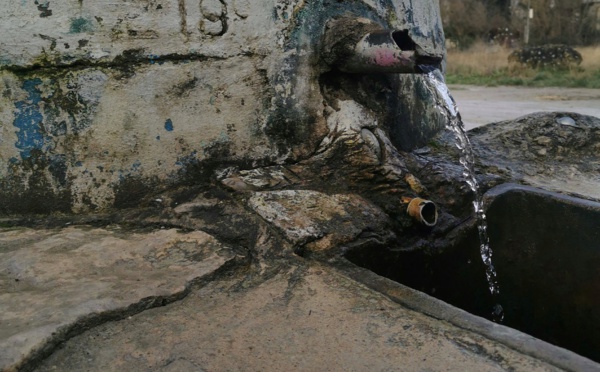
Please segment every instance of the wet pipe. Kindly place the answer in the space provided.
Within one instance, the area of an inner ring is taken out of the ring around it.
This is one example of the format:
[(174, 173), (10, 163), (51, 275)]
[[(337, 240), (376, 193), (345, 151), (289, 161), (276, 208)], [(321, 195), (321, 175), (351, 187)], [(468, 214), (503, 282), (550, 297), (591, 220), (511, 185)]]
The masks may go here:
[(428, 69), (440, 67), (442, 56), (437, 56), (426, 53), (410, 36), (408, 30), (395, 30), (385, 29), (378, 24), (366, 18), (357, 18), (345, 17), (328, 22), (326, 26), (323, 55), (327, 65), (336, 67), (340, 72), (354, 73), (423, 73), (422, 65)]

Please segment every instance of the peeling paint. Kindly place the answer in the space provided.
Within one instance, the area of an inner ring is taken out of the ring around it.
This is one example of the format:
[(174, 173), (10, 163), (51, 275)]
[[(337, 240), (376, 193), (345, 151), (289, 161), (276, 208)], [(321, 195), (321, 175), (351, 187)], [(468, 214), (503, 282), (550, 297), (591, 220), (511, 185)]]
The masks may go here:
[(43, 127), (43, 116), (41, 112), (40, 103), (42, 99), (40, 88), (38, 88), (43, 82), (39, 79), (24, 80), (21, 87), (28, 95), (25, 100), (15, 102), (16, 113), (13, 125), (20, 130), (17, 133), (17, 141), (15, 145), (19, 150), (20, 155), (23, 160), (29, 159), (36, 150), (40, 156), (51, 147), (51, 138), (47, 136)]

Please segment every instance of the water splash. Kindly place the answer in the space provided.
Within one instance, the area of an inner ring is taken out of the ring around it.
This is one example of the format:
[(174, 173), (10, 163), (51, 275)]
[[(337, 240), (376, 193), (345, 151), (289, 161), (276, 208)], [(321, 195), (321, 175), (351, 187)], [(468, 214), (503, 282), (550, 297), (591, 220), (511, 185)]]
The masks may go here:
[[(495, 298), (500, 292), (496, 272), (492, 260), (493, 253), (489, 241), (489, 237), (487, 231), (487, 221), (484, 208), (483, 201), (478, 182), (475, 176), (474, 165), (474, 156), (471, 144), (466, 132), (457, 106), (446, 85), (442, 74), (438, 69), (427, 66), (420, 66), (424, 74), (425, 81), (434, 97), (436, 97), (436, 105), (442, 114), (446, 119), (446, 128), (452, 132), (456, 140), (456, 146), (460, 152), (460, 163), (463, 167), (463, 174), (465, 181), (473, 192), (475, 196), (473, 203), (473, 207), (477, 221), (477, 226), (480, 244), (480, 253), (482, 260), (486, 267), (486, 276), (490, 292)], [(493, 309), (491, 314), (494, 321), (501, 322), (505, 316), (501, 304), (496, 304)]]

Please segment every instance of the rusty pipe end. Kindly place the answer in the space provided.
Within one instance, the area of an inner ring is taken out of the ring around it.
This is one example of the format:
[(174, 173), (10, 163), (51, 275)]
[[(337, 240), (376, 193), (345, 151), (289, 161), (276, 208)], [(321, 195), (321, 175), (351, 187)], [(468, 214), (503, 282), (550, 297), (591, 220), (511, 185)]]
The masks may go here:
[(412, 198), (408, 204), (407, 212), (412, 218), (428, 227), (434, 227), (437, 223), (438, 215), (437, 206), (431, 201), (420, 198)]

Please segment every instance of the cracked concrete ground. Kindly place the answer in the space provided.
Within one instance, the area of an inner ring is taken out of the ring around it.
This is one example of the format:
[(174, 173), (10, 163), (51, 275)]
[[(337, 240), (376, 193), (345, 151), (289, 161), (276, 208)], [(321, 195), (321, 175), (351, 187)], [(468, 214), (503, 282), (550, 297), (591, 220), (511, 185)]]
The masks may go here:
[(272, 268), (263, 274), (243, 274), (223, 278), (195, 291), (182, 301), (164, 307), (153, 309), (127, 319), (102, 325), (77, 336), (45, 361), (37, 370), (136, 371), (235, 371), (334, 370), (347, 371), (374, 370), (381, 371), (464, 370), (491, 371), (511, 369), (535, 371), (553, 370), (551, 366), (516, 352), (477, 335), (402, 307), (382, 296), (320, 264), (291, 263)]
[(235, 259), (235, 254), (212, 236), (202, 232), (179, 232), (173, 229), (153, 231), (127, 231), (116, 228), (67, 227), (53, 230), (19, 228), (1, 229), (0, 238), (2, 284), (0, 320), (0, 370), (75, 371), (168, 371), (371, 370), (388, 371), (461, 370), (486, 371), (507, 370), (540, 371), (557, 370), (556, 366), (462, 326), (413, 310), (359, 282), (339, 268), (291, 255), (266, 260), (258, 265)]

